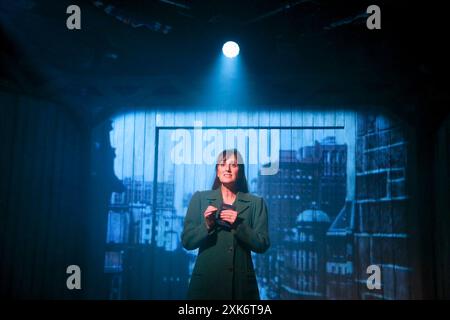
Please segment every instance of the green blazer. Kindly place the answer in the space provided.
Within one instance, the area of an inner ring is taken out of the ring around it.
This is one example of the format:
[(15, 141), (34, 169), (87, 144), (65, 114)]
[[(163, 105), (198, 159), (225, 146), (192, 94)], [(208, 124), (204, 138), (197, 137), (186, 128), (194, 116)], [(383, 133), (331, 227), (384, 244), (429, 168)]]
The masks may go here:
[(217, 226), (208, 232), (203, 216), (204, 211), (210, 205), (220, 208), (223, 201), (221, 192), (219, 188), (211, 191), (195, 192), (192, 198), (185, 218), (182, 236), (182, 245), (188, 250), (193, 250), (199, 248), (198, 254), (188, 289), (187, 299), (259, 299), (259, 292), (250, 251), (263, 254), (270, 246), (268, 230), (268, 219), (267, 206), (262, 198), (246, 193), (238, 192), (234, 203), (238, 216), (234, 227), (230, 230)]

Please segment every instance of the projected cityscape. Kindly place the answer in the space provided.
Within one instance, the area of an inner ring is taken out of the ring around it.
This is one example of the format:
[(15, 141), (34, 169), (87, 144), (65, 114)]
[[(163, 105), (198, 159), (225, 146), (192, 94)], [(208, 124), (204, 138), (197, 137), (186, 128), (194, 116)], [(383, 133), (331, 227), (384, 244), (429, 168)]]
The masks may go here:
[[(404, 209), (407, 198), (403, 187), (406, 161), (404, 149), (405, 141), (399, 126), (385, 116), (343, 115), (341, 123), (334, 117), (331, 124), (319, 125), (315, 128), (290, 125), (290, 129), (266, 129), (279, 131), (280, 143), (277, 152), (277, 173), (270, 175), (260, 174), (269, 163), (252, 163), (249, 136), (241, 147), (246, 148), (246, 172), (251, 193), (264, 197), (269, 210), (270, 249), (264, 255), (253, 254), (261, 299), (368, 299), (408, 298), (407, 285), (401, 292), (397, 289), (401, 283), (407, 283), (410, 270), (406, 259)], [(174, 164), (170, 154), (178, 140), (173, 139), (175, 128), (159, 129), (157, 141), (150, 141), (155, 129), (146, 114), (133, 114), (115, 118), (110, 142), (116, 151), (115, 171), (125, 188), (124, 193), (112, 193), (108, 218), (107, 251), (105, 257), (105, 271), (111, 278), (110, 298), (115, 299), (184, 299), (197, 252), (184, 250), (180, 241), (184, 218), (191, 196), (195, 191), (211, 189), (214, 173), (214, 164)], [(383, 277), (397, 280), (374, 292), (368, 290), (365, 284), (367, 266), (375, 262), (382, 266)], [(326, 114), (311, 115), (312, 120), (321, 117), (327, 121)], [(154, 156), (156, 143), (158, 147), (157, 164)], [(224, 132), (229, 129), (225, 127), (217, 129)], [(156, 170), (157, 180), (153, 179)]]

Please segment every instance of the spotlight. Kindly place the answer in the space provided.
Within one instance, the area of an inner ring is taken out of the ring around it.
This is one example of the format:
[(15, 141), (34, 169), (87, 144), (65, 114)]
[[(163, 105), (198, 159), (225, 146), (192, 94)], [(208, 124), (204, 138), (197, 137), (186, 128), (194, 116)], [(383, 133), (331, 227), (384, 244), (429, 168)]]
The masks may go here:
[(222, 51), (225, 56), (229, 58), (234, 58), (238, 55), (240, 50), (238, 45), (237, 43), (232, 41), (229, 41), (225, 43), (222, 48)]

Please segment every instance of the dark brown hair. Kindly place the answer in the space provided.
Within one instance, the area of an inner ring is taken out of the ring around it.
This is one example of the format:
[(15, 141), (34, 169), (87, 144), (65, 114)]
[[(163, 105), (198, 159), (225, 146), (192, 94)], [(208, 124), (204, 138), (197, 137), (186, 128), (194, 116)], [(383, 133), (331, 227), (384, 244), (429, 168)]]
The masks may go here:
[(245, 174), (245, 166), (242, 157), (240, 153), (237, 149), (227, 149), (218, 154), (215, 170), (216, 176), (212, 187), (213, 191), (221, 186), (221, 182), (217, 174), (218, 166), (222, 161), (227, 159), (233, 155), (237, 159), (238, 165), (238, 175), (236, 183), (236, 192), (242, 192), (249, 193), (247, 180)]

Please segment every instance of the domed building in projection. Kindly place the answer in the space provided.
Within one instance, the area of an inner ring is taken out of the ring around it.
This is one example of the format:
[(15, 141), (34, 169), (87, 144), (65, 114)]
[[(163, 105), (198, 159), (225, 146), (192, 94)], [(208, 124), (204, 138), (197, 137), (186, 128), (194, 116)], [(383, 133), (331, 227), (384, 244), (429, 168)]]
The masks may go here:
[(281, 275), (283, 284), (281, 290), (281, 299), (299, 299), (303, 298), (312, 299), (317, 299), (324, 298), (325, 294), (326, 276), (325, 270), (326, 262), (326, 234), (331, 222), (329, 216), (323, 211), (316, 209), (308, 209), (298, 214), (296, 221), (296, 225), (286, 237), (286, 243), (284, 255), (285, 259), (281, 263)]

